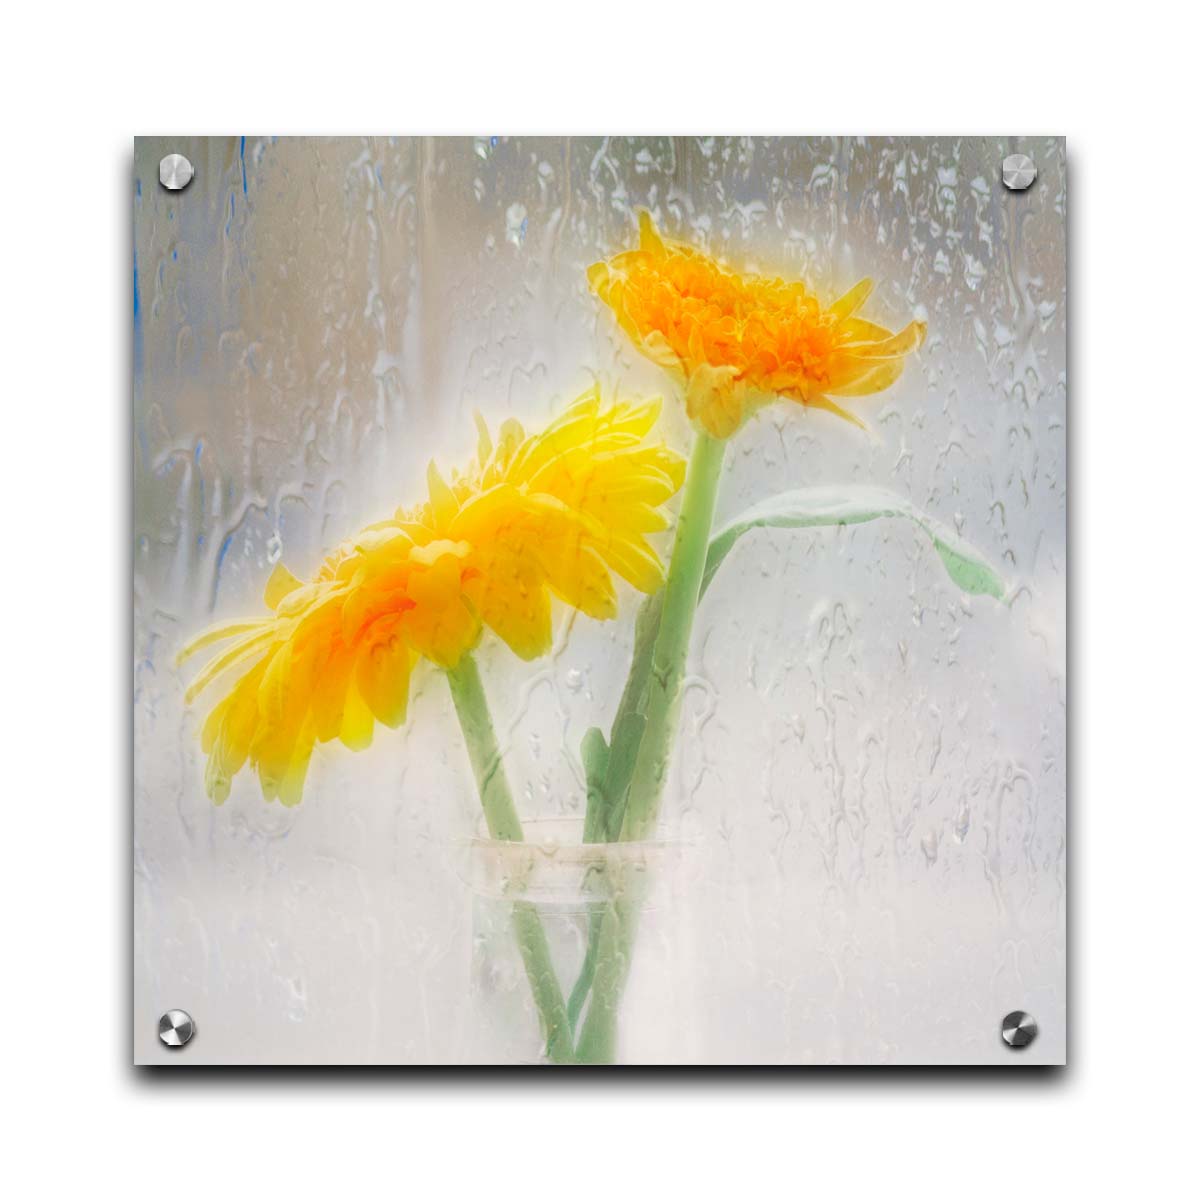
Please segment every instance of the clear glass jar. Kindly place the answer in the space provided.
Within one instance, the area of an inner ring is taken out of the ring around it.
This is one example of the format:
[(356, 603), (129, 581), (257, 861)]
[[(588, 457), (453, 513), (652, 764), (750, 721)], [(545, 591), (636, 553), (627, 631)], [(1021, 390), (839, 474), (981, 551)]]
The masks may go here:
[[(584, 1051), (582, 1061), (593, 1063), (678, 1063), (695, 1061), (699, 1042), (692, 1007), (693, 932), (688, 918), (688, 868), (693, 856), (685, 843), (665, 841), (582, 844), (582, 819), (552, 818), (525, 822), (525, 842), (503, 842), (481, 837), (465, 844), (465, 875), (471, 890), (473, 941), (467, 1027), (460, 1041), (464, 1061), (480, 1064), (533, 1064), (565, 1060), (548, 1053), (545, 1022), (534, 999), (528, 957), (520, 945), (534, 919), (544, 933), (550, 967), (570, 1025), (571, 1060), (581, 1061), (577, 1042), (587, 1024), (594, 991), (578, 981), (590, 958), (601, 979), (604, 948), (618, 960), (614, 1026), (603, 1050)], [(605, 935), (605, 922), (617, 922), (618, 936)]]

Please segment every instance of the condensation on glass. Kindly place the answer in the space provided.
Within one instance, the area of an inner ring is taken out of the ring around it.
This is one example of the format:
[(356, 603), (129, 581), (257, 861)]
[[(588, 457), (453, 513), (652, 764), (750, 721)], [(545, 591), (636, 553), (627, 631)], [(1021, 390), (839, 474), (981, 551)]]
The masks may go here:
[[(477, 806), (442, 678), (419, 670), (407, 725), (361, 755), (319, 747), (301, 806), (266, 805), (247, 774), (220, 808), (205, 798), (197, 727), (174, 656), (185, 638), (210, 621), (256, 611), (274, 562), (305, 574), (344, 536), (422, 495), (427, 461), (463, 462), (474, 450), (473, 412), (540, 424), (594, 380), (624, 393), (662, 394), (671, 383), (624, 340), (586, 286), (586, 265), (632, 243), (636, 206), (651, 207), (664, 227), (740, 265), (820, 282), (832, 296), (868, 273), (880, 282), (869, 315), (894, 329), (915, 315), (929, 321), (928, 342), (898, 384), (867, 406), (872, 435), (790, 403), (772, 406), (740, 433), (727, 459), (717, 519), (778, 490), (829, 483), (877, 484), (902, 493), (986, 552), (1014, 584), (1010, 605), (962, 596), (910, 524), (886, 521), (842, 530), (760, 531), (743, 539), (699, 610), (664, 829), (704, 853), (682, 920), (690, 978), (682, 1059), (718, 1063), (953, 1063), (1014, 1061), (998, 1034), (1006, 1011), (1028, 1009), (1042, 1031), (1020, 1062), (1065, 1059), (1065, 712), (1066, 398), (1065, 147), (1060, 139), (527, 139), (486, 137), (445, 139), (139, 138), (134, 157), (134, 1046), (138, 1062), (164, 1061), (155, 1026), (162, 1011), (186, 1008), (201, 1032), (174, 1062), (454, 1062), (471, 1009), (472, 900), (449, 849), (474, 835)], [(481, 653), (524, 814), (577, 818), (586, 797), (577, 754), (585, 730), (611, 721), (631, 643), (634, 598), (623, 592), (621, 619), (604, 625), (558, 612), (554, 655), (526, 665), (492, 639)], [(1015, 148), (1033, 157), (1040, 175), (1029, 193), (1005, 191), (999, 164)], [(182, 193), (159, 187), (158, 160), (172, 151), (191, 159), (196, 177)], [(690, 436), (678, 405), (665, 406), (662, 433), (682, 449)], [(636, 988), (660, 994), (649, 955)]]

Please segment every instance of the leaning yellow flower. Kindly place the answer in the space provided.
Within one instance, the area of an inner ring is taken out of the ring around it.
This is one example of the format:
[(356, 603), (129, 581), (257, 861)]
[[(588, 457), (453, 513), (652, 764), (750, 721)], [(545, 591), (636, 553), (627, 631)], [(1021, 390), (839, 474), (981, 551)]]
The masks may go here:
[(313, 581), (304, 585), (280, 564), (269, 579), (264, 599), (272, 614), (259, 620), (224, 624), (199, 636), (181, 651), (180, 662), (218, 643), (230, 643), (205, 666), (186, 693), (189, 701), (218, 679), (234, 680), (231, 690), (209, 713), (201, 732), (208, 794), (219, 804), (228, 796), (232, 777), (248, 762), (256, 769), (265, 798), (298, 804), (314, 744), (338, 738), (353, 751), (370, 745), (376, 720), (394, 728), (405, 719), (410, 673), (419, 657), (450, 669), (472, 648), (487, 625), (521, 657), (532, 660), (551, 646), (551, 594), (594, 619), (611, 618), (617, 611), (612, 572), (645, 593), (661, 586), (664, 568), (645, 536), (668, 526), (661, 507), (683, 484), (684, 462), (666, 447), (644, 444), (658, 416), (660, 403), (603, 405), (594, 389), (542, 432), (528, 436), (516, 421), (505, 421), (494, 444), (481, 418), (477, 459), (466, 472), (445, 480), (432, 463), (428, 470), (429, 501), (367, 528), (324, 560)]
[(871, 280), (863, 280), (825, 309), (801, 282), (739, 275), (688, 245), (663, 239), (645, 210), (639, 212), (640, 246), (588, 268), (591, 287), (613, 311), (621, 327), (645, 355), (678, 375), (685, 386), (688, 415), (715, 438), (728, 438), (756, 408), (778, 396), (828, 410), (861, 426), (861, 420), (838, 405), (833, 398), (861, 397), (886, 389), (901, 375), (905, 356), (922, 345), (926, 324), (913, 320), (898, 334), (855, 316), (871, 292)]

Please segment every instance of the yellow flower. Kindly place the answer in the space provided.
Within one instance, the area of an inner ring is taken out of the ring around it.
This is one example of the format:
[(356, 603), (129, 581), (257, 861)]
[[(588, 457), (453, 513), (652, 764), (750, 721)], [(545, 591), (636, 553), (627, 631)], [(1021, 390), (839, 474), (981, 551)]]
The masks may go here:
[(542, 432), (528, 437), (517, 421), (505, 421), (495, 442), (480, 418), (477, 461), (447, 482), (432, 463), (428, 471), (429, 501), (364, 530), (325, 559), (312, 582), (304, 584), (279, 564), (264, 593), (269, 617), (221, 625), (197, 637), (179, 654), (180, 661), (219, 643), (230, 643), (203, 668), (186, 693), (188, 701), (219, 678), (235, 682), (209, 714), (201, 733), (208, 794), (220, 804), (228, 795), (232, 778), (248, 761), (257, 771), (265, 798), (298, 804), (314, 744), (338, 738), (353, 751), (370, 745), (376, 720), (395, 728), (405, 718), (410, 674), (419, 657), (452, 669), (489, 626), (521, 657), (531, 660), (551, 648), (551, 595), (596, 619), (611, 618), (617, 609), (613, 572), (644, 593), (662, 584), (663, 566), (645, 536), (668, 525), (660, 508), (683, 484), (684, 461), (664, 447), (644, 444), (659, 412), (660, 403), (603, 405), (594, 389)]
[(593, 290), (611, 307), (620, 325), (644, 354), (679, 376), (685, 385), (688, 415), (714, 437), (728, 438), (756, 408), (779, 395), (832, 412), (861, 426), (862, 422), (832, 399), (867, 396), (887, 388), (901, 375), (905, 356), (921, 346), (927, 326), (914, 319), (898, 334), (855, 316), (873, 289), (871, 280), (863, 280), (825, 309), (802, 283), (736, 274), (692, 247), (661, 238), (647, 212), (640, 211), (640, 247), (589, 267), (588, 277)]

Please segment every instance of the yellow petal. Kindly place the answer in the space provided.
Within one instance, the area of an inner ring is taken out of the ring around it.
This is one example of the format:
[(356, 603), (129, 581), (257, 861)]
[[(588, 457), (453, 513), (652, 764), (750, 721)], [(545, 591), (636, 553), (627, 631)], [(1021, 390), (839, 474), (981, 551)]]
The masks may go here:
[(293, 660), (294, 648), (290, 642), (284, 642), (275, 649), (267, 663), (266, 669), (258, 694), (259, 712), (264, 726), (267, 730), (278, 726), (283, 722), (291, 695), (289, 685)]
[(547, 652), (552, 644), (551, 605), (546, 588), (533, 561), (499, 550), (480, 562), (480, 575), (466, 584), (466, 594), (481, 619), (522, 659), (531, 660)]
[(500, 427), (497, 443), (489, 469), (485, 472), (481, 481), (485, 486), (489, 486), (497, 481), (507, 469), (525, 438), (524, 430), (520, 423), (511, 418), (505, 420)]
[(807, 407), (822, 409), (830, 412), (862, 429), (867, 430), (865, 423), (854, 414), (842, 408), (831, 400), (824, 396), (814, 396), (805, 402)]
[(201, 746), (209, 756), (206, 768), (206, 791), (215, 804), (221, 804), (228, 796), (232, 778), (245, 763), (256, 735), (258, 716), (257, 691), (265, 664), (242, 679), (231, 694), (214, 709), (205, 723)]
[(191, 703), (197, 695), (222, 674), (243, 665), (264, 654), (276, 639), (276, 631), (271, 626), (259, 628), (210, 661), (200, 672), (186, 691), (184, 697), (185, 703)]
[(637, 211), (639, 230), (640, 250), (656, 254), (662, 254), (666, 251), (664, 244), (656, 228), (651, 213), (647, 209), (641, 208)]
[(656, 424), (661, 413), (662, 405), (662, 397), (655, 397), (640, 404), (628, 404), (624, 403), (615, 405), (604, 415), (601, 423), (600, 440), (604, 440), (605, 435), (619, 434), (622, 438), (631, 437), (640, 442)]
[(450, 521), (458, 510), (459, 505), (450, 487), (446, 484), (438, 470), (435, 462), (431, 460), (427, 469), (427, 478), (431, 505), (438, 525), (445, 525)]
[(681, 360), (678, 354), (661, 332), (654, 330), (639, 338), (641, 351), (653, 362), (667, 370), (677, 371), (681, 369)]
[(608, 520), (602, 521), (611, 531), (618, 532), (628, 531), (642, 533), (660, 532), (669, 528), (669, 519), (658, 507), (644, 503), (626, 503), (618, 508), (614, 508), (606, 514)]
[(366, 528), (352, 542), (354, 555), (359, 559), (403, 555), (414, 542), (413, 538), (399, 523), (387, 522)]
[(882, 341), (865, 343), (860, 346), (855, 346), (853, 352), (856, 356), (864, 358), (881, 358), (907, 355), (920, 347), (924, 340), (927, 327), (924, 322), (914, 320), (900, 332)]
[(351, 751), (360, 751), (370, 747), (373, 738), (374, 718), (369, 707), (359, 691), (355, 680), (352, 676), (347, 686), (340, 736), (342, 743)]
[(330, 649), (312, 692), (311, 709), (316, 737), (322, 744), (338, 737), (341, 733), (348, 689), (355, 664), (355, 652), (343, 644), (339, 638), (336, 645)]
[(267, 726), (260, 723), (259, 733), (251, 747), (251, 757), (257, 767), (261, 789), (265, 800), (269, 801), (280, 797), (286, 784), (305, 715), (302, 709), (287, 714), (285, 719)]
[(249, 621), (235, 622), (227, 622), (210, 628), (187, 643), (177, 654), (175, 660), (176, 666), (180, 666), (200, 651), (220, 641), (261, 630), (270, 623), (268, 618)]
[(595, 293), (603, 299), (607, 299), (611, 277), (609, 266), (604, 262), (597, 262), (588, 267), (586, 273), (589, 285)]
[(715, 368), (704, 362), (689, 380), (685, 401), (689, 417), (704, 428), (714, 437), (720, 439), (728, 438), (739, 428), (746, 414), (744, 410), (744, 389), (738, 388), (733, 367)]
[(481, 413), (476, 410), (474, 417), (478, 435), (477, 454), (479, 469), (485, 469), (492, 455), (493, 449), (489, 431), (486, 422)]
[(218, 738), (225, 718), (235, 698), (234, 692), (216, 704), (209, 713), (204, 722), (201, 733), (201, 749), (206, 754), (210, 754)]
[(662, 565), (657, 557), (641, 539), (627, 538), (613, 538), (607, 545), (597, 546), (597, 551), (605, 562), (618, 574), (638, 590), (648, 594), (657, 590), (663, 584), (664, 578)]
[(479, 621), (464, 603), (462, 589), (462, 563), (455, 555), (443, 554), (431, 566), (414, 572), (408, 583), (408, 595), (414, 606), (405, 613), (404, 630), (413, 648), (439, 666), (455, 667), (462, 655), (473, 647), (479, 632)]
[(466, 558), (471, 548), (469, 543), (461, 540), (439, 539), (422, 546), (414, 547), (411, 552), (410, 557), (413, 563), (425, 566), (433, 566), (444, 558), (452, 561), (445, 569), (455, 571), (454, 562), (460, 562)]
[(297, 578), (281, 563), (277, 563), (274, 568), (268, 580), (264, 595), (264, 601), (268, 608), (275, 610), (286, 596), (301, 586), (301, 581)]
[(227, 800), (231, 790), (231, 783), (234, 773), (225, 769), (222, 760), (214, 756), (210, 756), (206, 765), (205, 776), (205, 787), (206, 793), (214, 804), (220, 806)]
[(303, 788), (315, 741), (311, 720), (302, 726), (295, 741), (290, 758), (278, 786), (278, 798), (283, 806), (290, 807), (299, 804), (302, 798)]
[(826, 388), (826, 394), (845, 398), (866, 396), (880, 392), (891, 386), (902, 373), (905, 366), (905, 360), (900, 358), (882, 360), (872, 365), (868, 363), (859, 364), (860, 368), (856, 378), (846, 377), (846, 382)]
[(549, 585), (564, 602), (594, 619), (601, 620), (611, 619), (617, 615), (617, 599), (610, 572), (597, 552), (592, 547), (576, 544), (571, 549), (545, 555), (545, 564)]
[(862, 345), (875, 344), (891, 339), (893, 335), (892, 331), (882, 326), (858, 317), (852, 317), (842, 322), (839, 328), (839, 349), (843, 352), (853, 352)]
[(359, 649), (355, 678), (358, 691), (375, 718), (391, 728), (397, 728), (405, 720), (412, 660), (411, 651), (400, 630), (399, 617), (378, 621)]
[(304, 585), (290, 592), (279, 601), (277, 616), (281, 618), (295, 619), (323, 605), (331, 602), (339, 596), (345, 593), (345, 585), (341, 582), (323, 581)]
[(873, 281), (867, 277), (857, 283), (845, 294), (828, 307), (828, 314), (840, 320), (852, 317), (865, 302), (873, 290)]
[(591, 389), (573, 403), (565, 413), (540, 434), (527, 440), (513, 459), (506, 473), (509, 480), (515, 483), (528, 480), (545, 464), (573, 447), (594, 440), (597, 434), (599, 402), (598, 389)]

